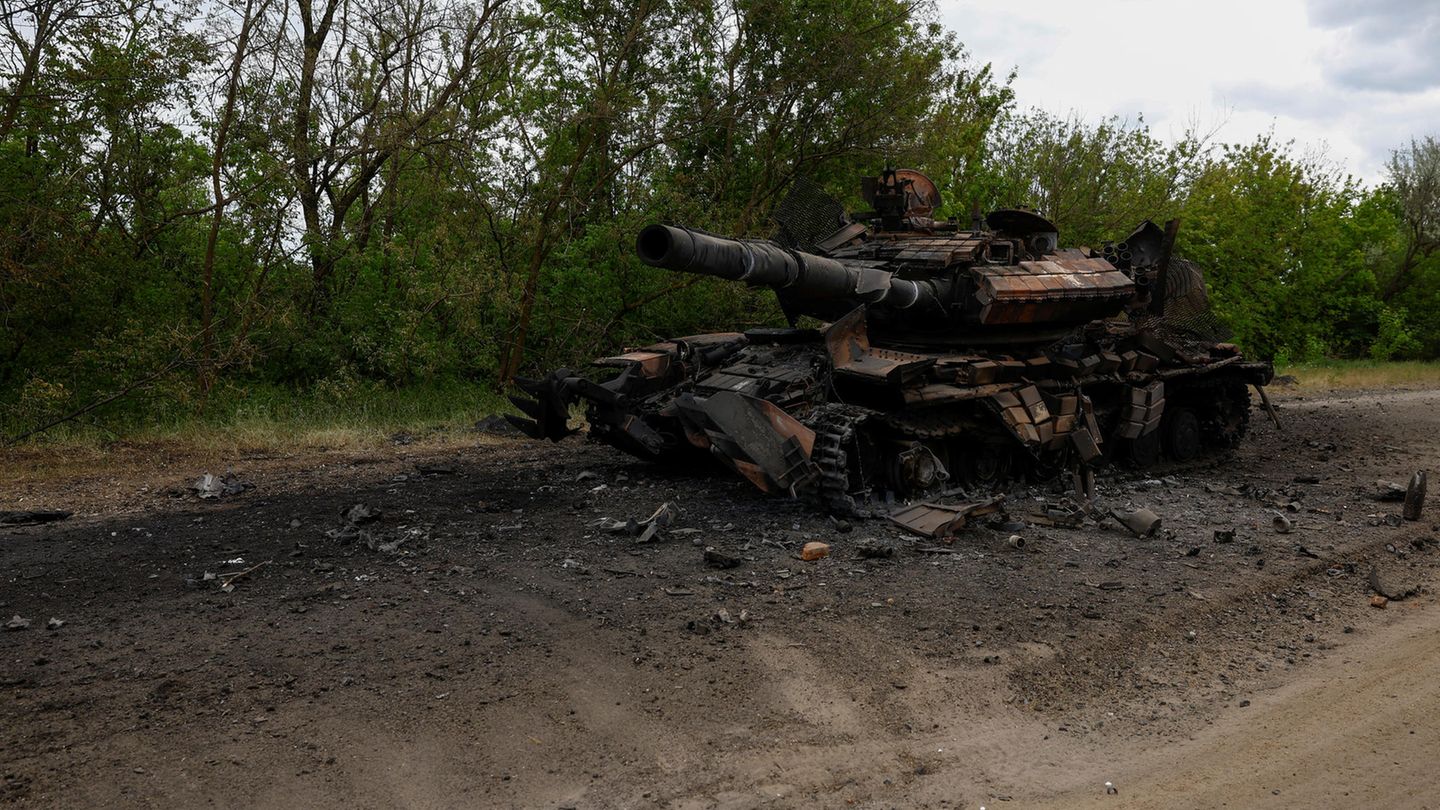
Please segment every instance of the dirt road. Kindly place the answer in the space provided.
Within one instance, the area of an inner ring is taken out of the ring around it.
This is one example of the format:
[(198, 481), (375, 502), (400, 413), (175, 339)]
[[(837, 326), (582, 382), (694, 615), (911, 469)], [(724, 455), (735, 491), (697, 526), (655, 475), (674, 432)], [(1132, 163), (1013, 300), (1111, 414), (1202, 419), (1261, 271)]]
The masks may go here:
[(1440, 743), (1440, 608), (1418, 606), (1400, 611), (1366, 637), (1337, 649), (1322, 662), (1293, 680), (1256, 693), (1250, 707), (1230, 713), (1184, 742), (1147, 751), (1118, 745), (1111, 755), (1124, 764), (1113, 768), (1115, 783), (1126, 788), (1114, 795), (1098, 795), (1093, 783), (1102, 774), (1091, 772), (1091, 785), (1077, 784), (1056, 798), (1033, 806), (1060, 808), (1292, 808), (1357, 807), (1440, 808), (1440, 773), (1434, 766)]
[[(1113, 506), (1149, 506), (1166, 519), (1163, 535), (1137, 539), (1110, 521), (1077, 528), (987, 526), (936, 552), (876, 520), (840, 525), (795, 503), (767, 499), (738, 482), (646, 467), (575, 439), (556, 447), (478, 437), (470, 448), (398, 445), (382, 452), (207, 458), (181, 452), (147, 465), (148, 448), (124, 448), (89, 471), (54, 473), (37, 455), (14, 455), (0, 509), (76, 508), (76, 518), (49, 526), (0, 529), (0, 619), (29, 618), (30, 627), (0, 633), (0, 800), (31, 806), (494, 807), (1435, 807), (1440, 613), (1432, 590), (1437, 562), (1435, 520), (1391, 525), (1399, 504), (1373, 501), (1378, 481), (1402, 481), (1439, 458), (1434, 415), (1440, 391), (1392, 391), (1340, 396), (1282, 396), (1283, 434), (1264, 423), (1227, 463), (1105, 477), (1100, 494)], [(601, 528), (601, 519), (644, 518), (668, 501), (679, 518), (653, 542)], [(204, 502), (183, 490), (200, 472), (230, 468), (253, 489)], [(1369, 607), (1371, 567), (1393, 589), (1424, 588), (1382, 610)], [(1009, 499), (1012, 520), (1036, 511), (1048, 494), (1017, 490)], [(815, 563), (795, 557), (806, 540), (831, 542), (835, 553)], [(358, 502), (382, 514), (355, 527), (341, 516)], [(860, 557), (864, 542), (893, 545), (893, 558)], [(707, 546), (739, 562), (726, 569), (705, 562)], [(1290, 535), (1271, 528), (1277, 510), (1297, 523)]]

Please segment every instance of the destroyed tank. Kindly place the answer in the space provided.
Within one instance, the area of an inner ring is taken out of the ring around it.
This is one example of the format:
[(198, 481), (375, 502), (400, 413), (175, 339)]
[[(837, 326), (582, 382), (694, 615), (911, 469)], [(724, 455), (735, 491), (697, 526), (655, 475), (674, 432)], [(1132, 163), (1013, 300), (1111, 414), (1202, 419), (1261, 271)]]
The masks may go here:
[[(1172, 255), (1178, 222), (1144, 222), (1125, 238), (1094, 248), (1059, 248), (1056, 226), (1032, 209), (1002, 209), (966, 224), (930, 218), (941, 202), (936, 186), (918, 171), (887, 170), (861, 187), (871, 210), (849, 216), (814, 184), (799, 180), (774, 215), (779, 229), (771, 240), (733, 239), (675, 225), (653, 224), (639, 232), (635, 251), (647, 265), (773, 289), (791, 326), (679, 337), (595, 361), (598, 375), (560, 369), (541, 379), (517, 379), (516, 405), (528, 418), (510, 417), (528, 436), (558, 441), (578, 430), (569, 424), (571, 406), (583, 403), (591, 437), (645, 460), (687, 462), (710, 456), (766, 491), (811, 499), (837, 513), (856, 513), (874, 498), (908, 500), (947, 492), (995, 490), (1019, 479), (1038, 480), (1116, 460), (1141, 468), (1234, 447), (1245, 434), (1250, 416), (1250, 385), (1262, 392), (1274, 373), (1270, 363), (1245, 359), (1210, 312), (1199, 268)], [(817, 329), (798, 326), (804, 316), (821, 324)]]

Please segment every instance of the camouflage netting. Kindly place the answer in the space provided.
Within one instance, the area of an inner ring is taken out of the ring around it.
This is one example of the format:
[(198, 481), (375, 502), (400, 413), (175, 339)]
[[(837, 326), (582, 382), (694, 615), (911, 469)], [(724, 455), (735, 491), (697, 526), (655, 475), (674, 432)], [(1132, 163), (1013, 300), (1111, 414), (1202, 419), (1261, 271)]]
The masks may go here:
[(1187, 260), (1176, 258), (1171, 261), (1167, 282), (1164, 312), (1162, 317), (1145, 316), (1136, 323), (1142, 328), (1153, 329), (1162, 336), (1182, 341), (1229, 342), (1234, 335), (1212, 312), (1206, 291), (1202, 272), (1198, 266)]
[(847, 221), (843, 205), (824, 191), (819, 185), (805, 177), (798, 177), (789, 192), (776, 208), (772, 216), (779, 229), (772, 239), (787, 248), (816, 253), (815, 245), (844, 225)]

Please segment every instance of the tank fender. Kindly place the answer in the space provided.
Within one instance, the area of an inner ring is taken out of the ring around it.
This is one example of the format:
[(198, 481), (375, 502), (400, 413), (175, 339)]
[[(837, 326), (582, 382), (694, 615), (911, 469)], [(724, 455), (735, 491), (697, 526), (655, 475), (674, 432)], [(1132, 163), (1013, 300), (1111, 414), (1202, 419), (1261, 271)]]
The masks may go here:
[(712, 453), (763, 490), (794, 493), (797, 487), (811, 479), (817, 471), (810, 459), (815, 440), (814, 432), (775, 404), (759, 398), (723, 390), (706, 398), (693, 400), (708, 420), (707, 432)]

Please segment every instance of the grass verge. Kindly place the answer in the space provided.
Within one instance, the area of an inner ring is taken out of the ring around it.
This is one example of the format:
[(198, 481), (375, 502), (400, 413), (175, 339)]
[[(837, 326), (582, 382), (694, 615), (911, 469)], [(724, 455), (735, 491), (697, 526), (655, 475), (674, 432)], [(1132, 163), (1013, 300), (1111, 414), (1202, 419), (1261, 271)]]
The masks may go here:
[(406, 433), (425, 443), (473, 433), (474, 422), (485, 416), (512, 410), (503, 397), (486, 387), (449, 381), (398, 388), (359, 384), (340, 390), (332, 388), (301, 392), (277, 386), (227, 386), (215, 390), (203, 410), (170, 401), (132, 400), (117, 410), (59, 425), (11, 449), (85, 450), (120, 444), (130, 446), (176, 444), (203, 450), (243, 449), (249, 451), (310, 449), (360, 449), (389, 442), (397, 433)]
[(1293, 377), (1298, 388), (1312, 390), (1339, 390), (1389, 388), (1423, 389), (1440, 387), (1440, 361), (1327, 360), (1279, 367), (1275, 370), (1278, 379), (1286, 376)]

